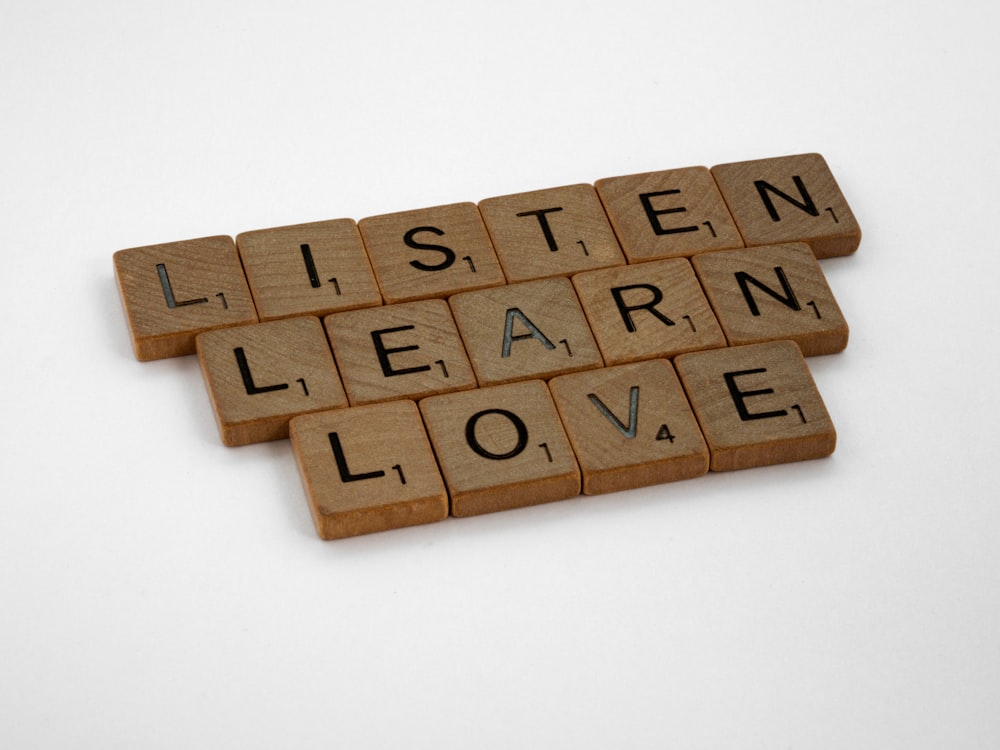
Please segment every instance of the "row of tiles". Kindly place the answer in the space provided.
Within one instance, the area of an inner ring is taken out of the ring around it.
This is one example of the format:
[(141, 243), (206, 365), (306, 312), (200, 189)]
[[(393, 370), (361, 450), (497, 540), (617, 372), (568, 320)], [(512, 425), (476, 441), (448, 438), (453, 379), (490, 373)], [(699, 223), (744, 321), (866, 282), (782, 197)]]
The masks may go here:
[(145, 360), (193, 353), (196, 334), (216, 328), (301, 315), (326, 315), (334, 312), (450, 295), (541, 278), (567, 277), (584, 272), (741, 247), (803, 241), (818, 258), (853, 253), (860, 240), (860, 229), (825, 160), (816, 153), (720, 165), (712, 168), (692, 167), (601, 179), (592, 185), (582, 184), (371, 217), (360, 220), (342, 219), (246, 232), (235, 237), (222, 236), (121, 250), (115, 254), (115, 269), (137, 358)]
[(419, 401), (399, 400), (300, 415), (290, 421), (291, 442), (318, 535), (334, 539), (441, 520), (448, 516), (470, 516), (571, 498), (581, 494), (598, 494), (698, 477), (709, 471), (724, 471), (825, 457), (834, 451), (837, 434), (802, 356), (794, 342), (780, 341), (679, 355), (673, 362), (659, 359), (557, 376), (548, 382), (533, 380), (432, 396)]

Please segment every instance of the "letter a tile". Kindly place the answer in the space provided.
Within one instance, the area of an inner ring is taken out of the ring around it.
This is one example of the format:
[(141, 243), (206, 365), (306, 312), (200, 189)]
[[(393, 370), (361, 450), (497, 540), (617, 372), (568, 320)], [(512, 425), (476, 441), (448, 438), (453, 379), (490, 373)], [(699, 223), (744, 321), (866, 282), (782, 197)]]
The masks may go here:
[(548, 383), (581, 467), (584, 494), (600, 494), (700, 476), (708, 471), (709, 453), (700, 429), (672, 366), (667, 360), (657, 359), (644, 362), (559, 376)]
[(823, 157), (814, 153), (717, 165), (711, 170), (748, 247), (789, 242), (807, 242), (817, 259), (852, 254), (860, 243), (861, 231), (849, 206)]
[(336, 539), (443, 520), (448, 514), (448, 496), (415, 403), (408, 400), (391, 402), (304, 415), (291, 420), (290, 437), (317, 532), (322, 539)]
[(674, 363), (710, 450), (712, 471), (727, 471), (825, 457), (834, 451), (836, 440), (835, 429), (803, 357), (795, 343), (788, 341), (774, 342), (685, 354), (676, 357)]
[(346, 407), (347, 400), (319, 320), (314, 317), (301, 317), (213, 331), (199, 335), (196, 341), (200, 364), (224, 445), (235, 446), (287, 438), (289, 419), (302, 413)]
[(578, 465), (545, 383), (535, 380), (426, 398), (420, 402), (420, 408), (450, 495), (452, 516), (462, 517), (532, 505), (574, 497), (581, 491)]
[(145, 361), (194, 354), (196, 334), (214, 329), (257, 322), (257, 314), (232, 237), (214, 236), (199, 239), (120, 250), (113, 255), (115, 272), (137, 360)]

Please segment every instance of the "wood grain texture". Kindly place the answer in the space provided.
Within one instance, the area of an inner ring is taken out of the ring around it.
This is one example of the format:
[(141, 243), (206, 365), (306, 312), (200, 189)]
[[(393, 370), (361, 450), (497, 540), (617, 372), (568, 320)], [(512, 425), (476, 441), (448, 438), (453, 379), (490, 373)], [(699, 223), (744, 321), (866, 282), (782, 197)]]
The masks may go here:
[(337, 539), (438, 521), (448, 516), (448, 497), (415, 402), (402, 400), (393, 402), (311, 414), (294, 418), (290, 426), (291, 442), (317, 532), (322, 539)]
[(316, 317), (301, 317), (213, 331), (198, 335), (196, 341), (199, 361), (223, 443), (231, 446), (288, 438), (288, 423), (292, 417), (309, 412), (347, 407), (347, 399), (320, 322)]
[(765, 245), (790, 242), (806, 242), (818, 259), (846, 255), (856, 251), (861, 239), (861, 230), (825, 160), (820, 154), (812, 153), (716, 165), (711, 170), (747, 246)]
[(705, 251), (743, 247), (744, 243), (712, 175), (705, 166), (691, 167), (600, 179), (595, 182), (596, 189), (629, 264), (665, 258), (686, 257)]
[(795, 342), (780, 341), (680, 355), (673, 361), (711, 452), (711, 471), (728, 471), (824, 457), (835, 451), (836, 432), (804, 359)]
[(535, 378), (547, 378), (558, 374), (603, 366), (603, 361), (570, 280), (565, 278), (551, 278), (456, 295), (448, 299), (480, 385), (492, 385)]
[(333, 314), (324, 318), (324, 323), (351, 406), (399, 399), (418, 399), (428, 395), (477, 387), (477, 382), (448, 305), (443, 299), (429, 299)]
[(385, 302), (392, 303), (431, 298), (442, 298), (457, 292), (502, 285), (506, 280), (479, 212), (474, 203), (466, 202), (368, 217), (358, 221), (359, 228)]
[(232, 238), (221, 235), (190, 240), (120, 250), (113, 255), (115, 274), (129, 329), (134, 352), (138, 360), (147, 361), (195, 353), (195, 338), (197, 334), (214, 329), (257, 322), (257, 313)]
[(552, 378), (549, 386), (581, 469), (583, 493), (600, 494), (697, 477), (709, 471), (709, 451), (687, 399), (670, 362), (661, 358), (644, 362), (576, 373)]
[(573, 276), (572, 281), (606, 364), (611, 365), (661, 357), (671, 357), (682, 352), (726, 346), (726, 339), (688, 260), (683, 257), (586, 272)]
[(704, 254), (691, 260), (730, 345), (739, 345), (786, 339), (796, 341), (805, 357), (840, 352), (847, 346), (849, 334), (848, 326), (819, 264), (804, 242)]
[(586, 270), (624, 264), (624, 257), (594, 187), (588, 184), (577, 184), (485, 199), (478, 204), (506, 276), (511, 283), (535, 279), (569, 275)]
[(333, 220), (250, 231), (237, 235), (236, 244), (260, 319), (264, 321), (303, 315), (321, 316), (338, 311), (382, 305), (382, 301), (369, 260), (355, 222), (351, 219)]
[(576, 459), (545, 383), (535, 380), (425, 398), (420, 403), (420, 409), (450, 495), (452, 516), (462, 517), (522, 507), (574, 497), (580, 493), (580, 476)]

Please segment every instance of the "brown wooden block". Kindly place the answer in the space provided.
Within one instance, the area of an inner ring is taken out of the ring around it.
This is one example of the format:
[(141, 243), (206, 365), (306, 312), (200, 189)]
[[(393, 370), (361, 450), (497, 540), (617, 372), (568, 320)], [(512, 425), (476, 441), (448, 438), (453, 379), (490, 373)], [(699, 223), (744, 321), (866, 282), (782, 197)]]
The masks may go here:
[(565, 278), (551, 278), (455, 295), (448, 300), (480, 385), (491, 385), (535, 378), (547, 378), (558, 374), (603, 366), (603, 361), (570, 280)]
[(361, 219), (359, 227), (386, 304), (428, 298), (441, 298), (457, 292), (501, 285), (506, 281), (481, 217), (474, 203), (467, 202), (375, 216)]
[(599, 179), (595, 186), (623, 250), (630, 263), (666, 258), (687, 257), (703, 251), (744, 247), (743, 240), (709, 170), (702, 166)]
[(338, 311), (381, 305), (382, 301), (368, 258), (355, 222), (350, 218), (257, 230), (238, 234), (236, 243), (261, 321), (303, 315), (321, 316)]
[(451, 515), (461, 517), (527, 506), (574, 497), (581, 491), (578, 465), (545, 383), (536, 380), (431, 397), (420, 401), (420, 408), (451, 498)]
[(849, 331), (848, 326), (830, 289), (820, 266), (807, 245), (803, 242), (703, 254), (691, 260), (730, 345), (738, 345), (785, 339), (796, 341), (805, 356), (828, 354), (841, 351), (847, 346)]
[(534, 279), (569, 275), (586, 270), (623, 264), (625, 260), (594, 187), (586, 183), (491, 198), (480, 201), (479, 207), (508, 280), (512, 283)]
[(333, 314), (323, 319), (351, 406), (407, 398), (417, 399), (432, 394), (474, 388), (477, 382), (448, 305), (444, 300), (432, 299)]
[(609, 365), (620, 364), (659, 357), (671, 357), (682, 352), (726, 346), (726, 340), (688, 260), (683, 257), (580, 273), (574, 276), (572, 280), (605, 362)]
[(711, 170), (747, 246), (763, 245), (788, 242), (807, 242), (817, 258), (848, 255), (857, 249), (861, 238), (861, 230), (825, 160), (820, 154), (811, 153), (717, 165)]
[(346, 407), (347, 401), (320, 322), (316, 317), (300, 317), (202, 333), (196, 339), (198, 356), (223, 443), (230, 446), (236, 446), (288, 437), (288, 424), (291, 417), (310, 412)]
[(448, 497), (415, 402), (404, 400), (306, 415), (291, 420), (290, 437), (317, 532), (322, 539), (336, 539), (443, 520), (448, 514)]
[(701, 476), (709, 470), (709, 451), (673, 367), (667, 360), (656, 359), (644, 362), (576, 373), (552, 378), (549, 386), (580, 466), (584, 494), (600, 494)]
[(803, 357), (794, 342), (780, 341), (679, 355), (674, 362), (709, 447), (712, 471), (726, 471), (824, 457), (834, 452), (836, 441), (835, 429)]
[(258, 318), (233, 240), (226, 235), (120, 250), (113, 255), (115, 273), (137, 359), (146, 361), (195, 353), (196, 334), (213, 329), (257, 322)]

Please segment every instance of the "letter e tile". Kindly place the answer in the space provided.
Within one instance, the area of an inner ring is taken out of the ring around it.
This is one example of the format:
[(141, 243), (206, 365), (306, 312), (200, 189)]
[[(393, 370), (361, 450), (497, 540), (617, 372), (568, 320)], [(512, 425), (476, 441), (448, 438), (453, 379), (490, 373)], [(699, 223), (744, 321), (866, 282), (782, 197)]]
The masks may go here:
[(448, 516), (448, 497), (416, 405), (412, 400), (397, 401), (298, 416), (291, 420), (290, 436), (303, 484), (318, 534), (322, 539), (335, 539), (439, 521)]
[(320, 322), (315, 316), (287, 319), (207, 332), (196, 338), (199, 360), (223, 443), (234, 446), (279, 439), (288, 437), (288, 423), (293, 416), (314, 411), (346, 407), (347, 401), (336, 367)]
[(712, 471), (728, 471), (829, 456), (835, 450), (836, 432), (804, 359), (794, 341), (779, 341), (678, 355), (674, 363), (710, 450)]
[(581, 491), (578, 465), (545, 383), (536, 380), (430, 397), (420, 401), (420, 408), (450, 495), (452, 516), (462, 517), (527, 506), (574, 497)]
[(700, 476), (708, 471), (709, 451), (670, 361), (658, 359), (637, 363), (559, 376), (548, 383), (580, 465), (584, 494), (600, 494)]

